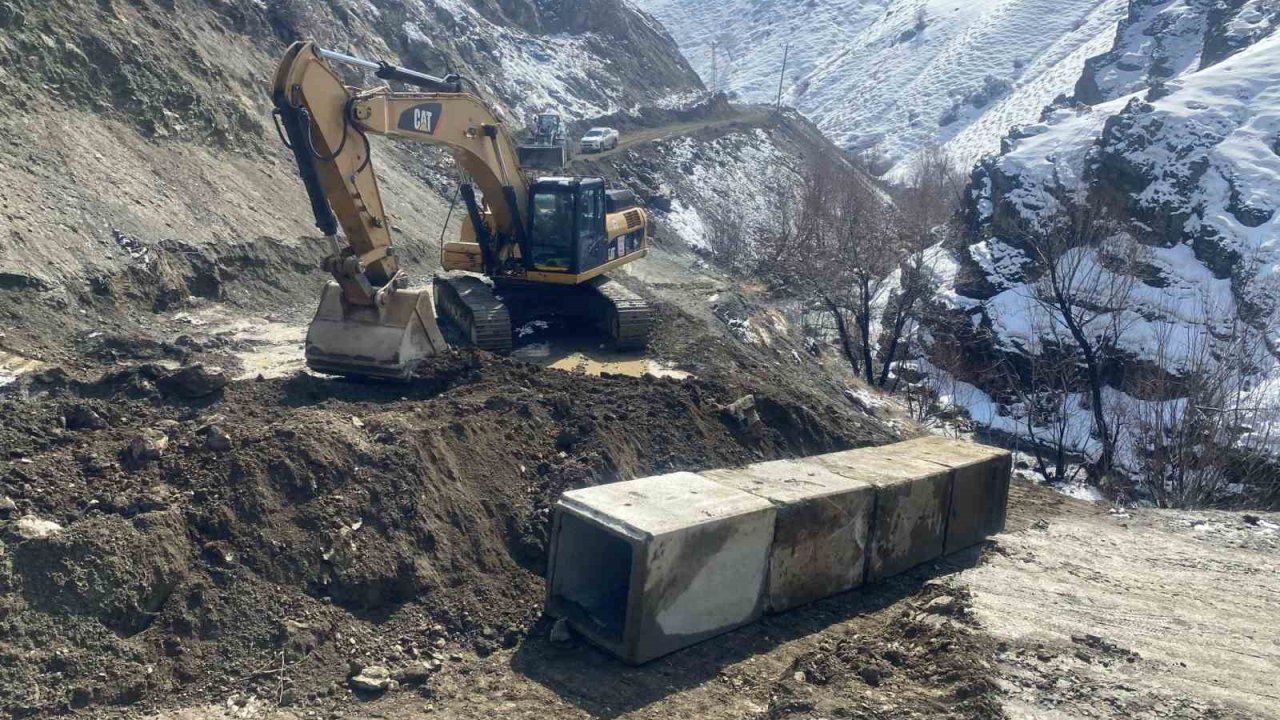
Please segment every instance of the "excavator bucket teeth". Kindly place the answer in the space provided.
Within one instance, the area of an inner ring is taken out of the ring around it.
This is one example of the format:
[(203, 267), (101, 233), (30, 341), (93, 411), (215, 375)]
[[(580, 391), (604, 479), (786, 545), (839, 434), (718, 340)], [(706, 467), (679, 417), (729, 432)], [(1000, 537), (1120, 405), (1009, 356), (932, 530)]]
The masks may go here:
[(389, 294), (382, 309), (345, 303), (342, 291), (337, 283), (329, 282), (324, 290), (318, 310), (308, 330), (305, 355), (308, 367), (319, 373), (349, 376), (400, 379), (408, 379), (421, 361), (444, 351), (447, 347), (437, 325), (431, 290), (396, 290)]

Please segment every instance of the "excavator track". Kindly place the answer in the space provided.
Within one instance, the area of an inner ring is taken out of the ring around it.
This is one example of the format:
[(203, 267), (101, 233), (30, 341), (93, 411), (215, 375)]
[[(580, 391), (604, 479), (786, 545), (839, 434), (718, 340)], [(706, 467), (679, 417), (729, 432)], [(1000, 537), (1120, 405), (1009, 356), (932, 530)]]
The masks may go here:
[(643, 349), (647, 344), (656, 316), (654, 308), (640, 296), (624, 287), (621, 283), (602, 276), (589, 281), (583, 285), (594, 292), (597, 315), (604, 330), (617, 350), (632, 350)]
[(508, 307), (495, 294), (492, 287), (475, 277), (465, 276), (453, 278), (436, 278), (435, 285), (437, 309), (454, 323), (474, 346), (484, 350), (500, 353), (509, 353), (513, 346), (512, 324)]
[(576, 335), (578, 327), (585, 336), (595, 332), (605, 336), (614, 349), (625, 351), (644, 349), (655, 321), (655, 311), (649, 303), (617, 282), (604, 277), (597, 277), (578, 286), (561, 286), (498, 280), (497, 290), (475, 276), (436, 279), (436, 309), (455, 325), (472, 345), (491, 352), (508, 353), (513, 349), (513, 327), (534, 320), (568, 320)]

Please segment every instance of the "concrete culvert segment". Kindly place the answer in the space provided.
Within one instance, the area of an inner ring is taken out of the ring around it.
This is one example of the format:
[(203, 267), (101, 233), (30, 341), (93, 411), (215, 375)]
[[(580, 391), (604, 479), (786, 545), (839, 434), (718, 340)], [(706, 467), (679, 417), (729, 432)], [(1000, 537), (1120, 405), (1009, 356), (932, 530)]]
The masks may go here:
[(714, 481), (752, 493), (768, 500), (777, 507), (777, 519), (770, 557), (768, 604), (770, 612), (779, 612), (858, 587), (863, 583), (865, 568), (864, 558), (875, 497), (875, 487), (868, 482), (844, 477), (811, 462), (785, 460), (756, 464), (740, 470), (714, 470), (702, 474)]
[(876, 501), (872, 519), (874, 529), (868, 552), (866, 578), (868, 582), (874, 582), (900, 573), (943, 555), (950, 490), (950, 474), (947, 468), (912, 456), (898, 445), (881, 448), (871, 448), (819, 456), (813, 461), (837, 474), (870, 483), (876, 487)]
[(762, 614), (768, 556), (776, 510), (767, 500), (690, 473), (676, 473), (566, 493), (558, 505), (552, 540), (554, 551), (550, 562), (547, 603), (549, 613), (567, 619), (578, 631), (627, 662), (640, 664), (755, 620)]
[(763, 608), (780, 612), (899, 574), (981, 540), (1002, 527), (1011, 466), (1008, 452), (940, 439), (926, 439), (889, 446), (829, 454), (800, 461), (777, 461), (695, 474), (677, 473), (565, 493), (556, 507), (548, 573), (547, 614), (567, 621), (588, 639), (630, 663), (639, 664), (741, 626), (758, 618)]

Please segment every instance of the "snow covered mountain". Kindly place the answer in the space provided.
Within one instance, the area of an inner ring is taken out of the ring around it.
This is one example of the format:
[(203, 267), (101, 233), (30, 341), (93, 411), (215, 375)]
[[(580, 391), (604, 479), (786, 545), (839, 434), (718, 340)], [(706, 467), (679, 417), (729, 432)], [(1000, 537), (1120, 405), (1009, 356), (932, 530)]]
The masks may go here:
[[(841, 145), (856, 149), (870, 149), (895, 162), (909, 157), (925, 143), (946, 143), (965, 164), (999, 150), (1000, 139), (1011, 126), (1037, 120), (1042, 108), (1059, 95), (1072, 93), (1087, 58), (1110, 49), (1116, 24), (1126, 15), (1125, 0), (809, 0), (805, 2), (737, 0), (709, 3), (698, 0), (630, 0), (664, 23), (704, 82), (752, 101), (773, 102), (782, 78), (783, 102), (794, 105)], [(784, 48), (790, 44), (786, 75), (781, 77)]]
[[(1277, 370), (1280, 330), (1276, 320), (1280, 267), (1280, 66), (1280, 1), (1133, 0), (1110, 50), (1090, 60), (1079, 81), (1076, 102), (1064, 101), (1047, 110), (1040, 122), (1018, 129), (1006, 142), (1006, 153), (977, 167), (968, 204), (969, 228), (963, 241), (939, 256), (945, 306), (960, 317), (970, 359), (1013, 355), (1024, 359), (1024, 370), (1053, 355), (1063, 333), (1062, 316), (1036, 298), (1052, 263), (1069, 256), (1076, 286), (1070, 299), (1091, 342), (1106, 346), (1104, 399), (1116, 415), (1122, 465), (1133, 471), (1150, 461), (1151, 427), (1139, 438), (1140, 419), (1159, 415), (1165, 434), (1202, 401), (1195, 397), (1210, 375), (1233, 385), (1234, 393), (1211, 407), (1254, 408), (1246, 432), (1275, 444), (1280, 396)], [(1043, 416), (1027, 421), (1032, 408), (1010, 395), (1010, 386), (969, 365), (960, 381), (935, 372), (935, 380), (980, 423), (1018, 437), (1045, 430)], [(1097, 426), (1089, 420), (1090, 399), (1075, 395), (1067, 401), (1068, 445), (1088, 456), (1097, 452)], [(1064, 217), (1076, 221), (1077, 230), (1047, 258), (1042, 240)], [(1108, 207), (1116, 221), (1101, 238), (1077, 231), (1084, 213), (1099, 218)]]

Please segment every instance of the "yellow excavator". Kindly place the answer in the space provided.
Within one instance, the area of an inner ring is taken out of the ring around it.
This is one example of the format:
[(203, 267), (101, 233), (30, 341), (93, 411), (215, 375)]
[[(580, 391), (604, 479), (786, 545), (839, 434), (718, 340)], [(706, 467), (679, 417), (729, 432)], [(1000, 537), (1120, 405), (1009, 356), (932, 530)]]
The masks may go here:
[[(408, 378), (420, 361), (448, 347), (437, 323), (437, 308), (475, 346), (502, 353), (513, 349), (513, 328), (534, 320), (560, 318), (575, 325), (589, 325), (609, 338), (618, 350), (644, 347), (654, 320), (654, 310), (641, 298), (604, 274), (647, 255), (648, 217), (629, 191), (608, 189), (603, 178), (559, 177), (528, 178), (519, 164), (518, 151), (506, 127), (478, 95), (463, 88), (466, 81), (455, 75), (439, 78), (405, 68), (325, 50), (310, 42), (296, 42), (288, 49), (275, 74), (273, 90), (277, 128), (294, 157), (318, 226), (332, 249), (321, 265), (332, 275), (307, 334), (305, 359), (312, 370), (336, 375)], [(396, 255), (371, 158), (370, 134), (442, 146), (451, 152), (465, 178), (457, 192), (468, 214), (459, 239), (444, 244), (440, 263), (446, 271), (466, 271), (436, 278), (431, 290), (411, 290)], [(421, 90), (401, 93), (383, 85), (364, 89), (346, 86), (332, 63), (352, 65)]]

